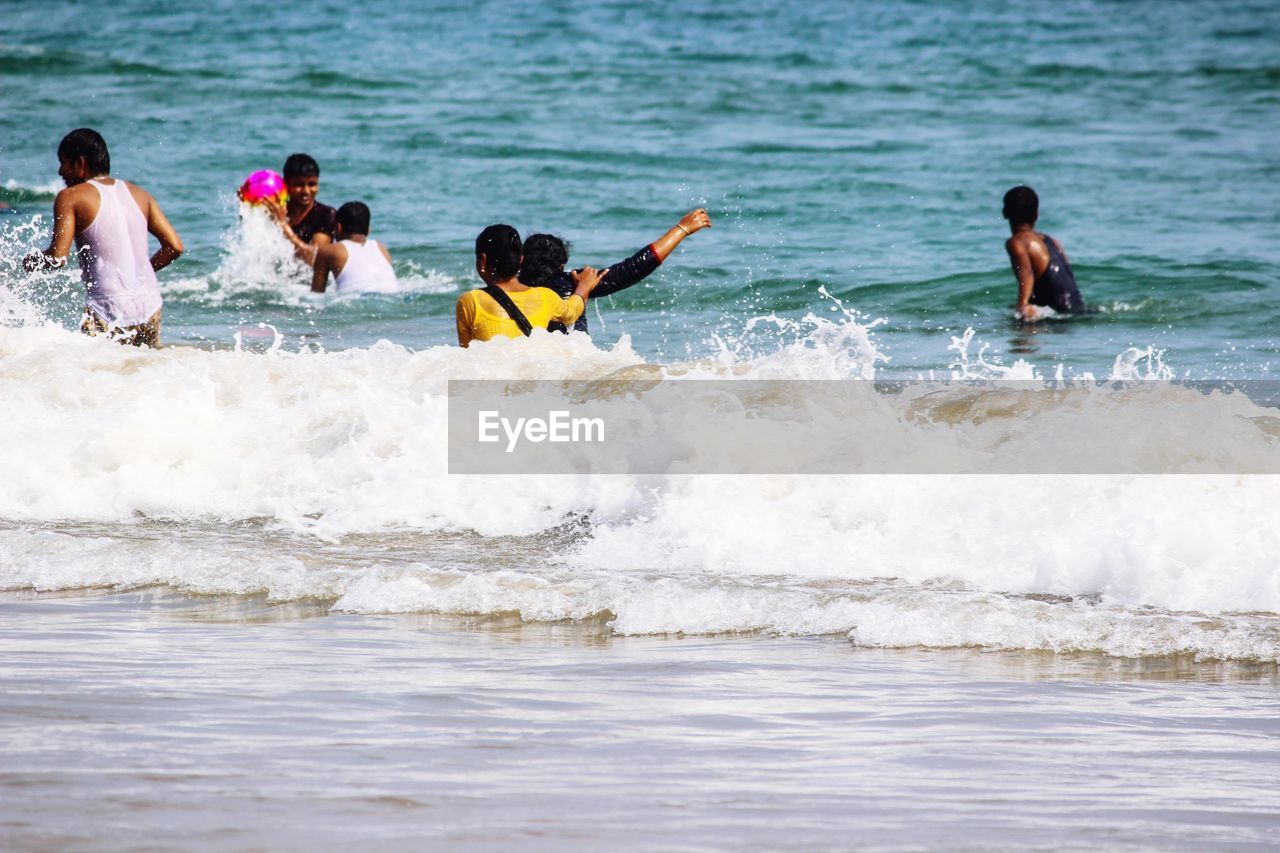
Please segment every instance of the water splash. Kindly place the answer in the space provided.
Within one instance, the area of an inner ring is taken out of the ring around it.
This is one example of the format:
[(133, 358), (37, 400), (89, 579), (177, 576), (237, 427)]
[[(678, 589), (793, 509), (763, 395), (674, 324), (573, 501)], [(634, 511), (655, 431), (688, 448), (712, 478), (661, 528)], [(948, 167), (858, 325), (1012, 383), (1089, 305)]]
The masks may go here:
[(23, 266), (24, 256), (46, 248), (51, 228), (42, 215), (24, 221), (20, 220), (0, 223), (0, 325), (33, 327), (51, 324), (69, 326), (78, 325), (83, 301), (83, 289), (77, 268), (72, 262), (55, 269), (27, 272)]
[(737, 335), (711, 334), (716, 353), (713, 359), (720, 374), (734, 375), (748, 373), (754, 378), (874, 379), (877, 365), (891, 360), (876, 345), (872, 331), (888, 321), (882, 318), (871, 320), (848, 306), (820, 285), (818, 294), (833, 303), (832, 311), (839, 315), (835, 320), (810, 312), (797, 321), (770, 313), (749, 319)]
[(1163, 358), (1165, 351), (1151, 346), (1145, 348), (1129, 347), (1115, 358), (1109, 378), (1117, 381), (1134, 380), (1170, 380), (1174, 378), (1174, 370), (1165, 364)]
[(401, 289), (395, 294), (338, 294), (331, 287), (325, 294), (313, 294), (310, 289), (312, 270), (296, 257), (293, 247), (282, 234), (278, 225), (262, 206), (227, 200), (235, 204), (236, 217), (222, 236), (222, 258), (218, 267), (210, 274), (173, 279), (161, 284), (164, 294), (214, 307), (250, 303), (254, 305), (281, 305), (311, 311), (349, 305), (370, 297), (395, 298), (406, 295), (450, 293), (458, 290), (458, 281), (453, 277), (422, 266), (411, 260), (395, 261)]
[(456, 277), (431, 269), (425, 269), (418, 263), (410, 259), (403, 261), (395, 259), (394, 264), (401, 291), (407, 294), (437, 294), (454, 293), (460, 291), (460, 283)]
[[(275, 326), (265, 323), (259, 323), (254, 327), (242, 327), (233, 334), (235, 352), (254, 351), (263, 351), (269, 354), (276, 354), (280, 352), (284, 341), (284, 337)], [(272, 337), (270, 342), (265, 348), (261, 345), (268, 334)]]
[(310, 269), (295, 257), (294, 249), (264, 208), (236, 201), (237, 217), (222, 236), (222, 258), (218, 267), (208, 275), (173, 279), (161, 283), (165, 296), (177, 296), (215, 306), (242, 301), (246, 298), (301, 307), (309, 298)]
[(989, 361), (986, 356), (991, 344), (985, 342), (981, 343), (976, 353), (971, 353), (976, 333), (971, 326), (959, 337), (953, 336), (947, 349), (955, 354), (949, 366), (952, 380), (1029, 380), (1039, 378), (1037, 371), (1032, 364), (1020, 358), (1010, 366), (1004, 366), (997, 360)]

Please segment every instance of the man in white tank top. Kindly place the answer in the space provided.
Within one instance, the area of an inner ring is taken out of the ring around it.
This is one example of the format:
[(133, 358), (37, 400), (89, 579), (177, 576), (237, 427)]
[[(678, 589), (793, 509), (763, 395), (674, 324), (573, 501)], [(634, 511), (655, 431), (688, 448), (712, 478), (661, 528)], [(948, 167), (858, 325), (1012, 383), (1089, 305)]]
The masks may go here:
[(336, 235), (339, 241), (322, 247), (317, 251), (311, 290), (318, 293), (325, 292), (331, 271), (335, 278), (336, 292), (394, 293), (399, 291), (398, 283), (389, 254), (381, 243), (368, 237), (371, 213), (366, 205), (358, 201), (343, 204), (337, 211)]
[[(135, 185), (110, 177), (110, 159), (105, 140), (93, 129), (79, 128), (66, 135), (58, 147), (59, 174), (67, 185), (54, 201), (54, 233), (49, 249), (26, 256), (23, 266), (29, 271), (60, 267), (66, 263), (73, 241), (86, 289), (86, 302), (81, 330), (90, 335), (105, 332), (121, 342), (154, 347), (159, 343), (162, 302), (156, 273), (183, 253), (182, 241), (150, 194)], [(153, 256), (148, 250), (148, 232), (158, 238), (161, 247)]]

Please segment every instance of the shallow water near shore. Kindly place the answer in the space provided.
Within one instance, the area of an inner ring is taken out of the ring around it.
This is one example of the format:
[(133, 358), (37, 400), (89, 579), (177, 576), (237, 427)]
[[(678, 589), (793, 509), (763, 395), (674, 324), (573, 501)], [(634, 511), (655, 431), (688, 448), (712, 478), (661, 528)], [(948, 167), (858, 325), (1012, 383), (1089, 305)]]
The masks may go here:
[(131, 849), (159, 844), (169, 849), (326, 848), (369, 843), (400, 849), (431, 842), (461, 848), (601, 849), (948, 848), (1269, 849), (1280, 839), (1280, 796), (1274, 785), (1278, 675), (1274, 664), (1204, 663), (1185, 658), (1123, 660), (1097, 655), (858, 649), (836, 638), (614, 637), (601, 621), (530, 624), (513, 617), (331, 615), (315, 603), (270, 604), (260, 597), (184, 596), (150, 587), (126, 593), (4, 595), (0, 600), (1, 729), (0, 838), (10, 848)]

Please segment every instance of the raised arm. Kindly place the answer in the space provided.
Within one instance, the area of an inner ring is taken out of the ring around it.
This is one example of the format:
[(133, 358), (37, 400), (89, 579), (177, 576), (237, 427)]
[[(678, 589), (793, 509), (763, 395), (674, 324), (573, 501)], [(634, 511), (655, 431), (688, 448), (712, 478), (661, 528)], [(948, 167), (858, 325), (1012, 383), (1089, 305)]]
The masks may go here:
[(704, 228), (709, 228), (712, 224), (705, 209), (697, 209), (688, 213), (672, 228), (651, 245), (660, 262), (664, 261), (685, 238)]
[(179, 235), (173, 227), (154, 198), (138, 188), (130, 185), (130, 190), (136, 190), (144, 194), (147, 200), (147, 221), (148, 231), (160, 241), (160, 249), (149, 259), (153, 270), (157, 272), (170, 264), (184, 253), (184, 246)]
[(1020, 319), (1029, 320), (1034, 319), (1036, 311), (1029, 301), (1034, 287), (1034, 270), (1030, 256), (1024, 243), (1011, 236), (1006, 242), (1006, 250), (1009, 256), (1014, 274), (1018, 284), (1018, 293), (1015, 308), (1017, 314)]
[(661, 263), (652, 245), (648, 245), (627, 259), (612, 264), (592, 294), (598, 297), (611, 295), (632, 286), (650, 275)]
[(49, 247), (43, 251), (33, 252), (24, 257), (23, 264), (25, 271), (32, 272), (60, 267), (66, 264), (75, 236), (76, 222), (74, 204), (73, 188), (66, 188), (57, 194), (54, 204), (54, 214), (53, 233)]
[(316, 233), (313, 237), (311, 243), (304, 242), (294, 231), (288, 220), (287, 210), (284, 205), (272, 199), (265, 199), (261, 202), (276, 221), (285, 237), (294, 247), (296, 257), (309, 266), (314, 267), (319, 249), (332, 242), (328, 234)]
[(657, 240), (625, 260), (611, 265), (603, 279), (593, 292), (596, 297), (607, 296), (627, 288), (644, 279), (654, 271), (686, 237), (703, 228), (712, 226), (705, 209), (697, 209), (685, 215), (680, 221)]

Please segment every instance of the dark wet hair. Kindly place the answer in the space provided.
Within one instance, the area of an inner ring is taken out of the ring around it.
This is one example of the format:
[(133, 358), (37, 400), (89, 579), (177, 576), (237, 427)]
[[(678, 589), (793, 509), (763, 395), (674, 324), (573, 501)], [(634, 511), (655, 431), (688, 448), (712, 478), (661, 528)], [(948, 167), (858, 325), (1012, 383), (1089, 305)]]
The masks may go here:
[(98, 132), (89, 128), (79, 128), (68, 133), (60, 142), (57, 153), (58, 159), (73, 163), (81, 157), (85, 158), (89, 170), (95, 175), (105, 175), (110, 173), (110, 158), (106, 142)]
[(522, 241), (516, 229), (506, 224), (494, 224), (484, 229), (476, 239), (475, 248), (477, 259), (483, 254), (487, 259), (489, 267), (495, 274), (507, 278), (515, 275), (520, 268), (522, 255)]
[(308, 154), (302, 153), (294, 153), (287, 158), (283, 167), (283, 176), (286, 180), (296, 177), (320, 177), (320, 168), (316, 160)]
[(1038, 196), (1032, 188), (1021, 184), (1011, 189), (1004, 195), (1002, 216), (1014, 225), (1035, 222), (1038, 217)]
[(561, 238), (547, 234), (533, 234), (526, 239), (523, 246), (524, 258), (520, 268), (519, 281), (528, 286), (550, 286), (554, 279), (563, 271), (568, 259), (568, 245)]
[(342, 227), (345, 234), (368, 234), (370, 227), (370, 212), (368, 207), (360, 201), (350, 201), (339, 207), (336, 213), (337, 223)]

